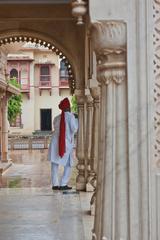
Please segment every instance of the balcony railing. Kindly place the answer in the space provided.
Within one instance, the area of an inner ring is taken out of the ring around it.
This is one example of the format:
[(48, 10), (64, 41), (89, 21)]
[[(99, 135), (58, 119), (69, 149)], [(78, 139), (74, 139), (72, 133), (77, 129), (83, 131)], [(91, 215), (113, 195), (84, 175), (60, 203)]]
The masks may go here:
[(40, 82), (46, 82), (44, 81), (49, 82), (51, 80), (51, 76), (49, 75), (40, 75)]
[(40, 81), (39, 83), (39, 87), (42, 88), (51, 88), (51, 81)]
[(50, 79), (50, 76), (40, 76), (39, 89), (40, 95), (41, 97), (41, 94), (42, 90), (46, 90), (45, 89), (49, 91), (51, 97), (52, 91), (52, 87)]
[(30, 91), (30, 87), (29, 84), (21, 84), (21, 92), (29, 92)]
[(60, 79), (59, 84), (60, 88), (67, 87), (69, 87), (69, 83), (68, 82), (69, 78), (68, 74), (62, 74), (62, 72), (60, 72)]

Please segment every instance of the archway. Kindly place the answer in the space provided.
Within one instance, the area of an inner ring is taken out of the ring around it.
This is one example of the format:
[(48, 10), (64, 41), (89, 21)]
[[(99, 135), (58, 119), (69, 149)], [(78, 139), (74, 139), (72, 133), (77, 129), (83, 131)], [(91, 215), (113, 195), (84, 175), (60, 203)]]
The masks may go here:
[(12, 31), (0, 33), (0, 46), (6, 45), (12, 43), (26, 42), (29, 43), (29, 42), (37, 44), (41, 46), (47, 47), (50, 50), (58, 55), (61, 60), (63, 60), (64, 63), (68, 70), (68, 77), (71, 94), (73, 94), (76, 88), (76, 80), (75, 71), (76, 67), (72, 58), (68, 52), (61, 46), (59, 46), (57, 42), (53, 42), (55, 41), (51, 38), (42, 34), (36, 32), (30, 31), (13, 31), (12, 29)]
[(73, 94), (76, 86), (75, 78), (74, 75), (75, 70), (74, 62), (72, 65), (72, 60), (70, 56), (66, 55), (66, 51), (62, 48), (64, 47), (57, 47), (57, 44), (53, 41), (47, 37), (43, 36), (41, 36), (41, 34), (34, 32), (35, 33), (27, 31), (29, 32), (22, 31), (24, 32), (20, 32), (10, 31), (12, 32), (8, 32), (0, 34), (0, 46), (4, 46), (8, 45), (12, 43), (33, 43), (42, 46), (46, 47), (59, 56), (60, 59), (62, 60), (66, 67), (68, 72), (68, 77), (70, 89), (72, 94)]

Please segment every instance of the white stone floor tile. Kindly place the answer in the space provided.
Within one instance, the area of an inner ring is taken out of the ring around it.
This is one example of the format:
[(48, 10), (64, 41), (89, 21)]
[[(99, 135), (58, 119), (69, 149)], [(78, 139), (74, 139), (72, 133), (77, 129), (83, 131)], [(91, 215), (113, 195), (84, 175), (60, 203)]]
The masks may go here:
[(90, 216), (90, 204), (89, 204), (92, 193), (85, 193), (81, 192), (77, 193), (75, 189), (76, 169), (74, 167), (70, 183), (73, 187), (72, 191), (65, 192), (59, 191), (52, 191), (50, 181), (50, 165), (47, 159), (47, 151), (15, 151), (10, 153), (12, 157), (13, 164), (10, 168), (0, 179), (0, 240), (91, 240), (91, 231), (93, 227), (93, 217)]

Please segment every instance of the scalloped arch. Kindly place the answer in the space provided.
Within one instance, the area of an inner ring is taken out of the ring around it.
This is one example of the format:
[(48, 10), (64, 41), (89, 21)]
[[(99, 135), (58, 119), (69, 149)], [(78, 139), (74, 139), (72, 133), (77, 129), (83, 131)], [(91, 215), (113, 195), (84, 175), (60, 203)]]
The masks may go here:
[(76, 86), (75, 76), (74, 71), (75, 68), (74, 63), (72, 63), (71, 57), (62, 46), (59, 46), (59, 44), (55, 42), (52, 38), (48, 36), (37, 32), (29, 31), (18, 31), (10, 30), (12, 31), (8, 31), (0, 33), (0, 46), (10, 43), (19, 42), (30, 42), (39, 44), (42, 46), (47, 47), (51, 50), (58, 55), (59, 55), (60, 59), (63, 59), (68, 69), (69, 75), (69, 84), (71, 91), (72, 95), (74, 93)]

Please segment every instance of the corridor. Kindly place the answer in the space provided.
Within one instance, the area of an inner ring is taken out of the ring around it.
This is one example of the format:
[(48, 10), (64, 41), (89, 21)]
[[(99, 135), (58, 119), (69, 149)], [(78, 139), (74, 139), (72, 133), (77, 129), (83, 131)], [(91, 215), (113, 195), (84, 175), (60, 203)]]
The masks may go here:
[[(24, 150), (22, 151), (18, 151), (10, 152), (10, 155), (13, 160), (13, 164), (5, 174), (1, 177), (0, 200), (0, 240), (52, 240), (87, 240), (91, 239), (91, 232), (93, 225), (93, 219), (89, 213), (89, 203), (91, 194), (82, 192), (78, 193), (74, 187), (72, 191), (52, 191), (50, 183), (50, 165), (47, 159), (47, 151), (33, 151), (29, 152)], [(71, 180), (70, 185), (75, 186), (76, 169), (74, 168)]]

